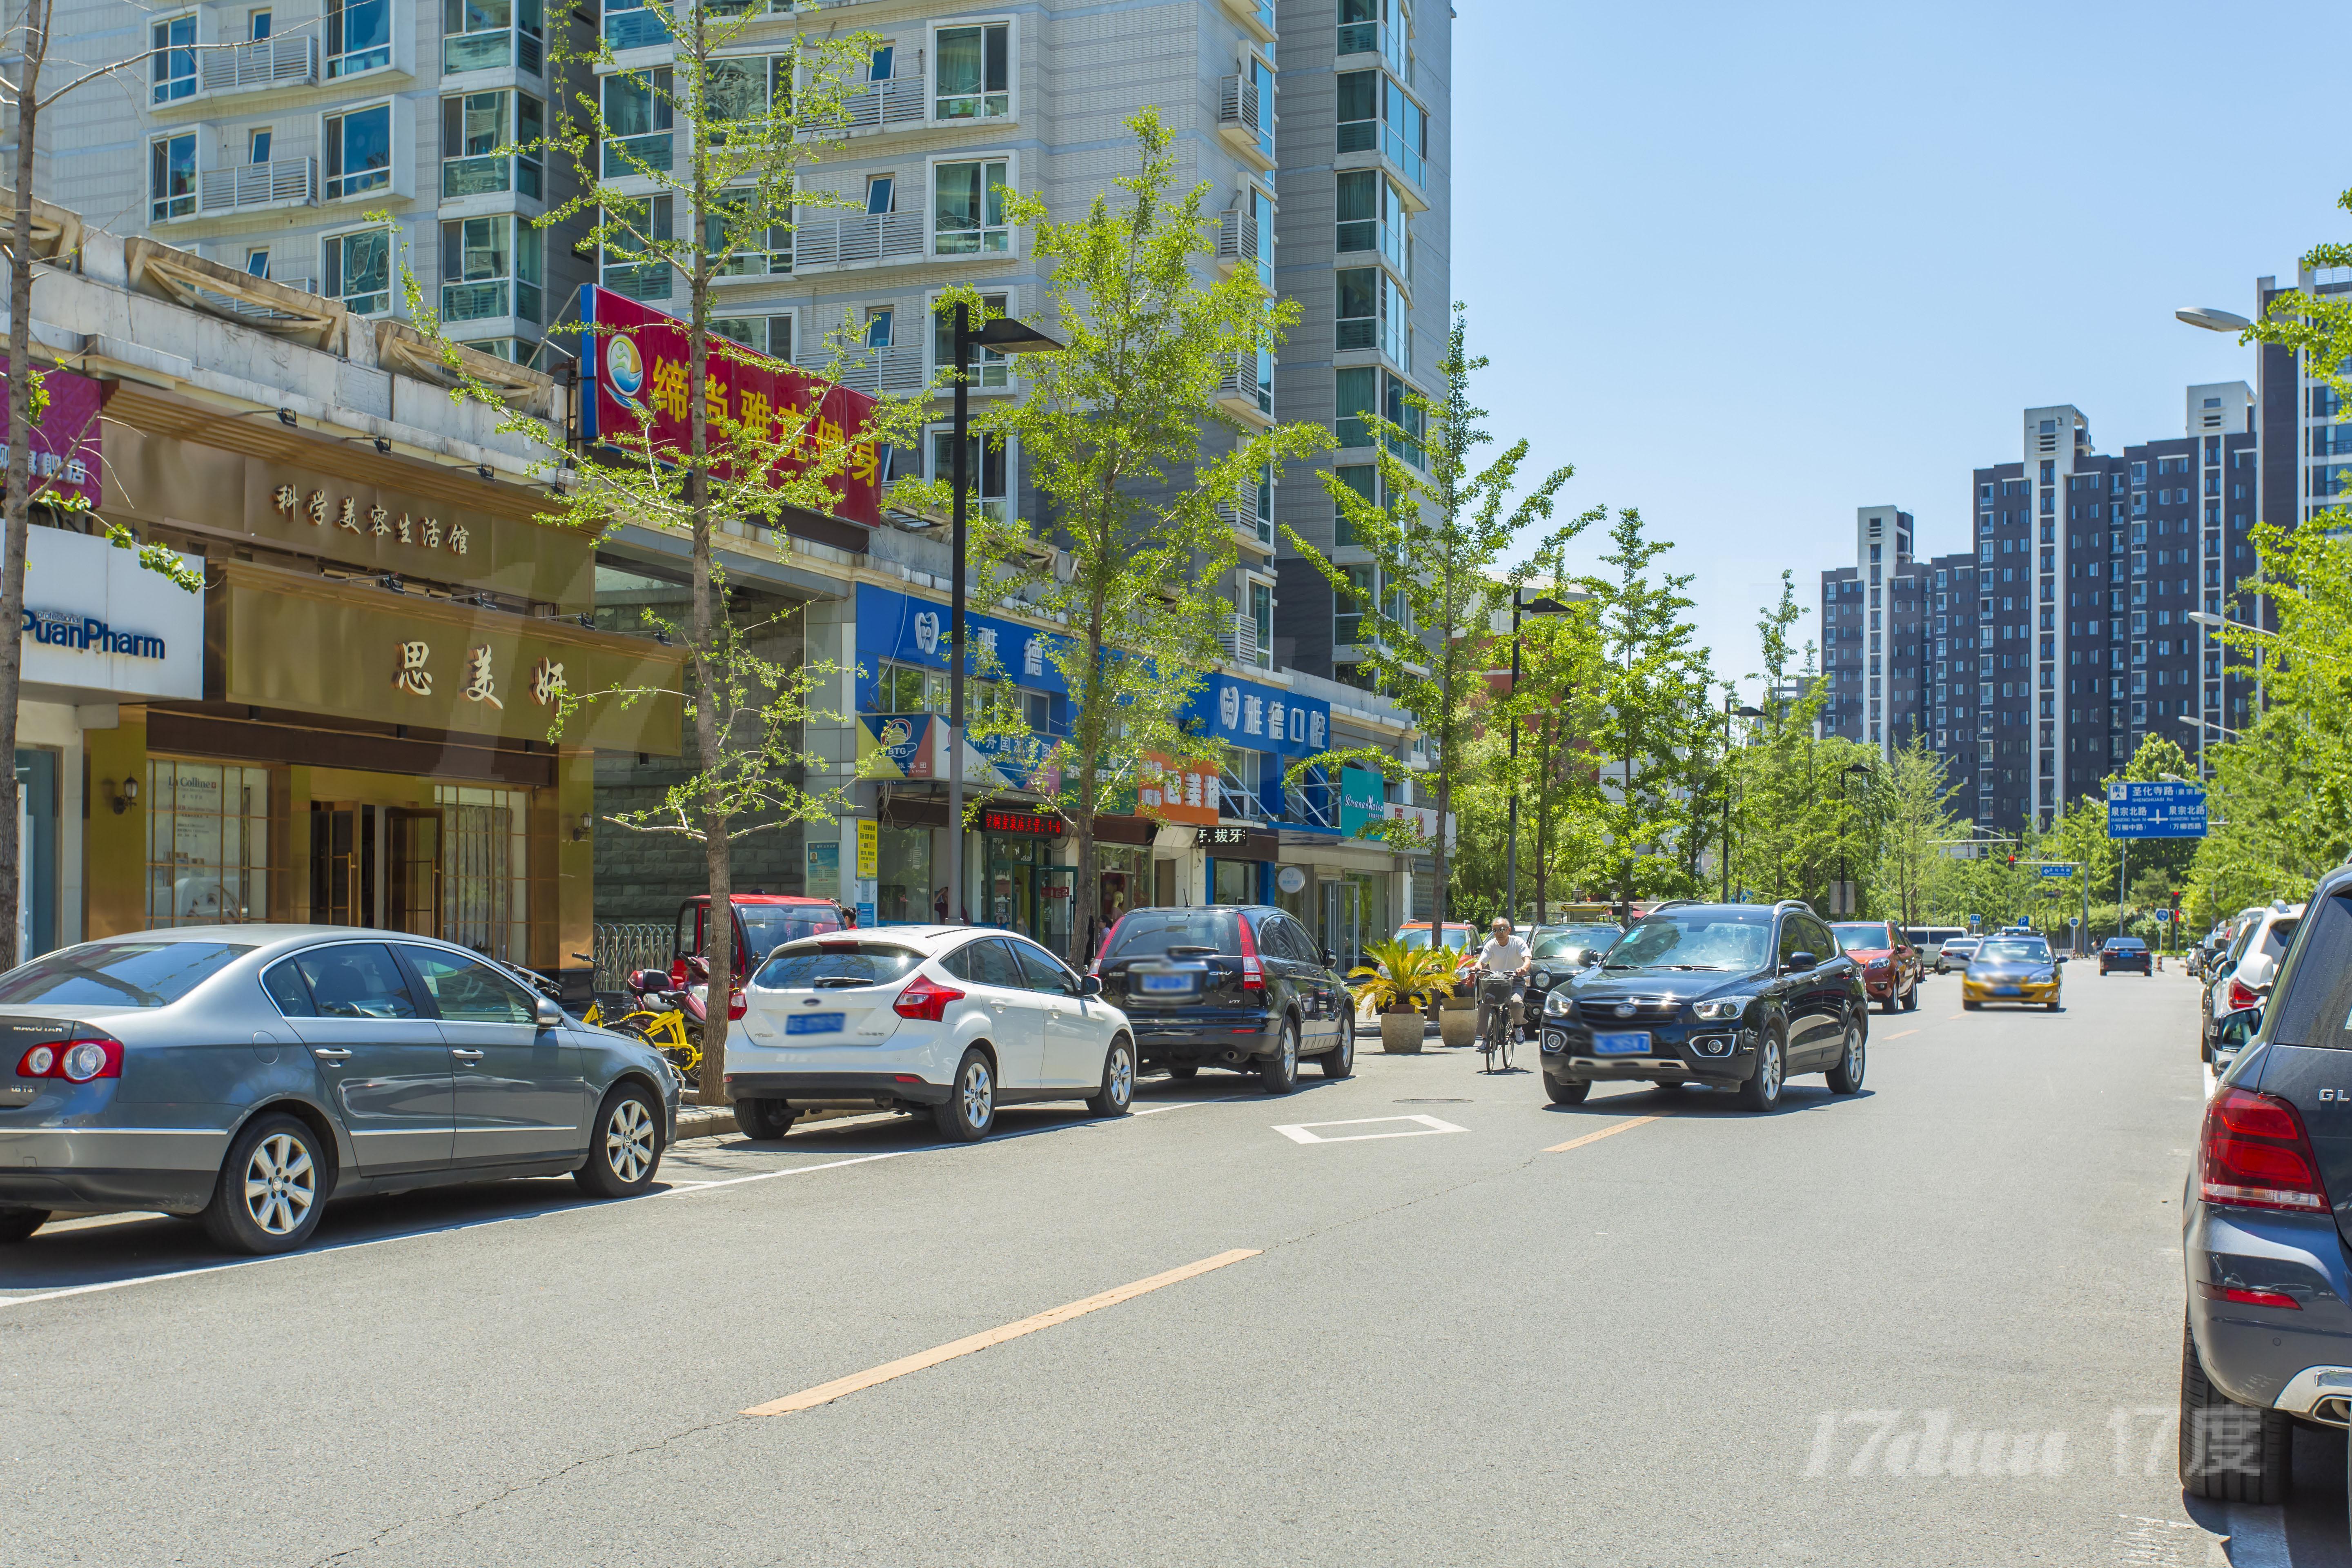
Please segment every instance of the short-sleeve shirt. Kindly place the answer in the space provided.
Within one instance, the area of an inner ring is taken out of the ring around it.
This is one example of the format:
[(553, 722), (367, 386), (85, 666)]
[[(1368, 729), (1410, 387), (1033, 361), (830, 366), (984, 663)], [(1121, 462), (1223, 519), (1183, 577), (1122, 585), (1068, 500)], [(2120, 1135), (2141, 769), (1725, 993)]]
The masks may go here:
[(1491, 939), (1481, 948), (1479, 963), (1490, 970), (1499, 973), (1514, 973), (1529, 962), (1529, 950), (1524, 942), (1515, 934), (1504, 939)]

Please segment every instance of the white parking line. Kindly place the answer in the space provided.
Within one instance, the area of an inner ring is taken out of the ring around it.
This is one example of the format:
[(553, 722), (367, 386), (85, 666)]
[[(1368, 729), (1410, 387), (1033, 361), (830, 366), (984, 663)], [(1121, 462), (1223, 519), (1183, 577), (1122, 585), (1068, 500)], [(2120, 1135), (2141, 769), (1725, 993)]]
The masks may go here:
[[(1325, 1143), (1414, 1137), (1468, 1131), (1464, 1128), (1428, 1115), (1412, 1115), (1360, 1119), (1305, 1124), (1276, 1125), (1272, 1130), (1300, 1144)], [(1394, 1123), (1406, 1122), (1419, 1124), (1405, 1131), (1350, 1134), (1336, 1137), (1322, 1137), (1313, 1129)]]

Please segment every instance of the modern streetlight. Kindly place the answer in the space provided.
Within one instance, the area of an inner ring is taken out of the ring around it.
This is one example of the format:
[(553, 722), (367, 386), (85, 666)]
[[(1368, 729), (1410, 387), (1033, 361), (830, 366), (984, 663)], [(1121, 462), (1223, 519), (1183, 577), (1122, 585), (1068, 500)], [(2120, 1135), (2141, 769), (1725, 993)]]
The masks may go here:
[(950, 647), (950, 807), (952, 867), (950, 884), (956, 896), (949, 918), (968, 920), (964, 832), (963, 778), (969, 461), (969, 383), (974, 345), (1008, 354), (1055, 352), (1066, 345), (1012, 317), (998, 317), (971, 331), (968, 304), (960, 301), (954, 308), (953, 340), (954, 379), (950, 468), (952, 490), (951, 531), (952, 573)]
[[(1511, 781), (1507, 861), (1506, 910), (1515, 921), (1517, 913), (1516, 876), (1519, 804), (1516, 766), (1519, 725), (1515, 717), (1509, 727), (1507, 744)], [(1520, 675), (1520, 623), (1522, 613), (1538, 616), (1568, 614), (1569, 606), (1545, 595), (1522, 602), (1517, 584), (1512, 586), (1511, 689), (1515, 697)], [(1537, 924), (1540, 923), (1542, 911), (1538, 911)]]
[(1850, 916), (1855, 912), (1852, 895), (1846, 842), (1850, 822), (1849, 786), (1852, 776), (1871, 774), (1874, 771), (1870, 764), (1856, 761), (1843, 769), (1840, 775), (1841, 784), (1840, 887), (1839, 902), (1846, 906), (1836, 912)]
[(2218, 332), (2242, 332), (2253, 325), (2248, 319), (2230, 311), (2211, 307), (2187, 307), (2175, 310), (2176, 318), (2185, 323)]
[(2212, 720), (2200, 719), (2191, 715), (2183, 713), (2172, 715), (2175, 720), (2185, 724), (2197, 725), (2200, 724), (2222, 734), (2234, 737), (2244, 731), (2222, 725)]
[(2189, 611), (2186, 616), (2191, 623), (2212, 629), (2227, 629), (2244, 632), (2262, 637), (2275, 637), (2281, 634), (2251, 624), (2233, 621), (2215, 613), (2201, 611)]
[[(1731, 828), (1731, 795), (1728, 766), (1727, 765), (1723, 811), (1722, 902), (1729, 903), (1732, 846)], [(1765, 716), (1762, 710), (1748, 705), (1734, 706), (1735, 693), (1727, 689), (1724, 697), (1727, 756), (1727, 765), (1730, 753), (1731, 721), (1736, 717), (1754, 719)]]

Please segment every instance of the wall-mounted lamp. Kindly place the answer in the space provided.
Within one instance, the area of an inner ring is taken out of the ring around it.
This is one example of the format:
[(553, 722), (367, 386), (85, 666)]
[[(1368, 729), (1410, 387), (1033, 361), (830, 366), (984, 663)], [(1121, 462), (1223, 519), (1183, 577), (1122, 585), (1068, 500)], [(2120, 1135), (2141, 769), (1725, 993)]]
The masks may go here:
[(572, 841), (577, 842), (584, 841), (589, 836), (594, 820), (593, 812), (583, 812), (572, 832)]
[(404, 592), (404, 583), (400, 574), (388, 573), (380, 575), (375, 579), (378, 585), (392, 592), (398, 593)]
[(298, 427), (298, 417), (290, 407), (281, 406), (277, 409), (277, 416), (280, 423), (289, 427)]
[(495, 477), (494, 470), (488, 465), (477, 465), (476, 471), (480, 479), (487, 482), (494, 480)]
[(392, 449), (391, 445), (387, 439), (377, 436), (373, 440), (373, 444), (376, 452), (380, 455), (389, 455)]
[(139, 791), (138, 781), (134, 778), (125, 778), (111, 795), (110, 804), (113, 813), (119, 816), (124, 814), (131, 804), (136, 801)]

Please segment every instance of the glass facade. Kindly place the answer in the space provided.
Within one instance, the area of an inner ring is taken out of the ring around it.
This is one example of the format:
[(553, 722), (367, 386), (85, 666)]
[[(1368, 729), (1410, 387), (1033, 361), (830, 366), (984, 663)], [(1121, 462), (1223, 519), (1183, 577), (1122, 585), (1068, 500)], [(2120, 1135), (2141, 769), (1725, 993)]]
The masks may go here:
[(147, 784), (146, 918), (151, 928), (264, 921), (273, 918), (268, 891), (270, 865), (270, 770), (262, 767), (151, 758)]

